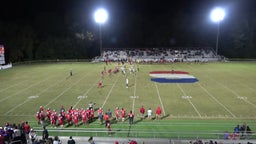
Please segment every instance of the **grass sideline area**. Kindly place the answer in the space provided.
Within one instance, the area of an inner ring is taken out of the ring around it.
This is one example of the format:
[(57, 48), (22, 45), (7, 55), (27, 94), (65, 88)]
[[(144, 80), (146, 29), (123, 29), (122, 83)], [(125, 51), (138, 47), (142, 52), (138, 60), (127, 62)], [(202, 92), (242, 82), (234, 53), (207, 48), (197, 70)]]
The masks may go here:
[[(129, 81), (129, 88), (125, 88), (125, 78), (120, 72), (112, 75), (105, 75), (103, 80), (104, 88), (97, 88), (97, 84), (101, 79), (101, 72), (106, 63), (69, 62), (62, 63), (19, 65), (14, 66), (13, 68), (0, 71), (0, 123), (3, 127), (6, 122), (13, 123), (19, 123), (22, 121), (28, 121), (31, 126), (39, 130), (41, 129), (36, 120), (35, 115), (41, 105), (47, 108), (56, 109), (57, 113), (62, 105), (68, 110), (70, 106), (77, 108), (86, 108), (91, 101), (96, 103), (95, 108), (103, 107), (104, 111), (110, 108), (113, 114), (116, 106), (125, 108), (127, 113), (131, 110), (135, 113), (135, 125), (129, 126), (128, 121), (115, 123), (112, 123), (113, 137), (156, 137), (160, 138), (181, 137), (179, 138), (195, 137), (199, 136), (203, 138), (222, 138), (224, 132), (228, 130), (231, 134), (236, 125), (246, 123), (254, 132), (256, 128), (255, 120), (256, 116), (254, 112), (256, 105), (256, 66), (255, 62), (202, 63), (204, 64), (186, 63), (162, 64), (139, 64), (139, 70), (134, 76), (127, 74)], [(188, 72), (199, 80), (197, 83), (155, 83), (150, 80), (149, 72), (154, 71), (165, 71), (173, 69)], [(48, 128), (52, 133), (59, 135), (90, 136), (106, 136), (106, 128), (96, 120), (87, 126), (81, 125), (77, 128), (73, 126), (66, 127), (62, 129)], [(147, 119), (141, 120), (139, 116), (139, 109), (142, 105), (147, 109), (152, 107), (153, 113), (159, 105), (163, 111), (163, 115), (161, 120), (155, 120)], [(105, 66), (108, 69), (112, 69), (119, 64), (113, 63)], [(68, 75), (72, 68), (73, 76)], [(127, 68), (131, 66), (127, 63)]]

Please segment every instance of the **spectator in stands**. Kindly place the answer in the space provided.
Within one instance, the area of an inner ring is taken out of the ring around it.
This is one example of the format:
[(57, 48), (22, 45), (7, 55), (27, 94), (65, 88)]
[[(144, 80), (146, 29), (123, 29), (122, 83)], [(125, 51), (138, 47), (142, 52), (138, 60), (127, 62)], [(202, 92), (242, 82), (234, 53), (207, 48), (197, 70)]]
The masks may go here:
[(234, 129), (234, 133), (239, 133), (240, 127), (238, 124)]
[(91, 144), (95, 144), (95, 143), (92, 136), (88, 139), (89, 144), (90, 143)]
[(37, 134), (35, 130), (33, 129), (31, 129), (29, 135), (29, 139), (31, 140), (32, 144), (34, 144), (35, 141), (37, 141)]
[(27, 121), (26, 121), (24, 125), (24, 129), (27, 137), (28, 137), (30, 130), (30, 126)]
[(21, 140), (21, 131), (18, 127), (18, 126), (15, 125), (14, 128), (13, 133), (14, 131), (13, 136), (13, 140), (16, 141)]
[(228, 131), (225, 131), (224, 136), (224, 140), (225, 140), (229, 139), (229, 135)]
[(49, 136), (48, 131), (44, 125), (43, 130), (42, 139), (45, 140), (47, 140)]
[(67, 140), (67, 144), (75, 144), (76, 143), (74, 139), (73, 140), (72, 136), (70, 136), (68, 142)]
[(62, 143), (57, 135), (56, 137), (55, 135), (53, 142), (53, 144), (61, 144)]
[(246, 139), (249, 139), (251, 137), (252, 131), (248, 125), (247, 124), (246, 133)]

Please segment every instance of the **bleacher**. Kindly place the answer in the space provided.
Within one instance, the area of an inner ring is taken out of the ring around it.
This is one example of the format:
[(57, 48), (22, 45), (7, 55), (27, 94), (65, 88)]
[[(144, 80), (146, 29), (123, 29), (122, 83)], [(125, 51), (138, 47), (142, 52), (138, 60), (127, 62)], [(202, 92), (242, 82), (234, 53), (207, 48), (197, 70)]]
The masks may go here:
[(129, 61), (145, 63), (152, 63), (152, 62), (156, 63), (177, 62), (206, 62), (217, 61), (221, 60), (220, 56), (216, 55), (213, 49), (208, 47), (191, 47), (187, 48), (164, 48), (166, 49), (160, 48), (143, 49), (135, 48), (137, 49), (131, 48), (124, 49), (120, 48), (119, 49), (115, 48), (108, 48), (103, 51), (102, 55), (97, 57), (93, 59), (93, 62), (103, 62), (107, 60), (114, 61)]

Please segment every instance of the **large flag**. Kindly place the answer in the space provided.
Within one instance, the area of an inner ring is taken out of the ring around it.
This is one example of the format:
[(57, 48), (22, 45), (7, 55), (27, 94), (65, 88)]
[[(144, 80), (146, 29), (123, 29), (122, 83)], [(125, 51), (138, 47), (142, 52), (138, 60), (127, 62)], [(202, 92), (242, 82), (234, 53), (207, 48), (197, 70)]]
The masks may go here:
[(153, 71), (149, 73), (150, 77), (151, 77), (151, 81), (157, 82), (160, 83), (194, 83), (198, 81), (199, 80), (195, 77), (191, 75), (187, 72), (181, 71)]

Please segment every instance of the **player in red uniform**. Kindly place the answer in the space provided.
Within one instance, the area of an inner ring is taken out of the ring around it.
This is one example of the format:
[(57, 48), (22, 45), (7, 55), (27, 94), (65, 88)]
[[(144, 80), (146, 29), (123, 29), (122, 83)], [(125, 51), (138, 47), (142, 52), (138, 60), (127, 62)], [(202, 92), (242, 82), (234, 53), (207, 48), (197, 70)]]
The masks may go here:
[(105, 72), (103, 71), (101, 71), (101, 77), (103, 80)]
[(124, 122), (126, 117), (126, 113), (123, 107), (121, 110), (122, 123), (123, 122)]
[(71, 117), (73, 117), (73, 122), (76, 128), (78, 126), (79, 118), (78, 119), (78, 114), (75, 114)]
[(145, 113), (145, 110), (143, 106), (141, 106), (140, 111), (141, 118), (144, 119), (145, 114), (144, 116)]
[(82, 118), (82, 122), (85, 126), (87, 122), (87, 118), (86, 113), (84, 110), (81, 114)]
[(62, 128), (63, 128), (64, 122), (63, 117), (60, 113), (58, 116), (58, 125)]
[(56, 127), (56, 120), (57, 118), (55, 113), (52, 113), (50, 117), (50, 119), (52, 127)]
[(157, 120), (160, 119), (162, 111), (160, 107), (158, 106), (156, 110), (156, 118)]
[(99, 81), (98, 86), (98, 88), (102, 88), (103, 86), (103, 82), (101, 81)]
[(103, 118), (105, 122), (106, 123), (109, 119), (109, 117), (107, 113), (105, 113), (103, 117)]
[(38, 124), (40, 124), (40, 113), (38, 112), (37, 111), (36, 116)]
[(116, 121), (119, 121), (119, 116), (120, 116), (119, 112), (119, 108), (117, 107), (116, 106), (115, 115)]
[(72, 123), (72, 116), (70, 112), (69, 114), (68, 110), (65, 115), (68, 125), (71, 125)]
[(110, 77), (112, 73), (112, 69), (109, 69), (108, 72), (108, 73)]
[(50, 121), (51, 111), (49, 107), (46, 111), (46, 114), (49, 121)]
[(100, 108), (98, 110), (98, 117), (100, 124), (103, 124), (103, 110), (104, 109)]
[(107, 120), (106, 122), (106, 126), (108, 131), (109, 136), (111, 133), (111, 124), (109, 120)]

